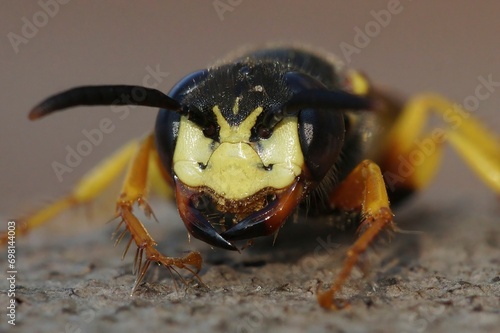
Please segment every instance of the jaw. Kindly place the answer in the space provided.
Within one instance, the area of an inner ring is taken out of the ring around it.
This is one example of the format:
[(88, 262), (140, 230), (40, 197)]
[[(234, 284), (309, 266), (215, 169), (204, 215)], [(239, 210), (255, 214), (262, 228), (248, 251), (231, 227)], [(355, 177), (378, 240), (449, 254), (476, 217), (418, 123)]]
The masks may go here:
[(265, 188), (248, 197), (239, 200), (223, 198), (208, 187), (190, 187), (174, 176), (176, 187), (176, 198), (180, 215), (186, 227), (190, 233), (194, 237), (214, 246), (232, 250), (238, 250), (230, 241), (250, 239), (271, 234), (278, 230), (301, 201), (304, 195), (306, 186), (302, 177), (296, 177), (292, 184), (282, 189)]
[(237, 200), (223, 197), (208, 187), (202, 187), (193, 189), (193, 194), (191, 198), (194, 208), (200, 211), (209, 218), (210, 222), (215, 226), (218, 226), (221, 232), (225, 231), (250, 214), (256, 211), (263, 209), (277, 198), (277, 193), (282, 192), (271, 188), (265, 188), (252, 195), (242, 199)]

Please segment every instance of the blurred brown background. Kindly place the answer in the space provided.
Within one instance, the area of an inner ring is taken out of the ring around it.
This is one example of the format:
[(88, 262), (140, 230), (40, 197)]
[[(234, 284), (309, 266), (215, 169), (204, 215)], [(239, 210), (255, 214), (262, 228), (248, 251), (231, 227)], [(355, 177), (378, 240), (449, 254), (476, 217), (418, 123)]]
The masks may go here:
[[(366, 23), (376, 22), (371, 11), (386, 10), (390, 1), (247, 1), (208, 1), (196, 3), (171, 1), (129, 2), (117, 1), (81, 1), (73, 0), (56, 8), (52, 5), (48, 11), (56, 12), (51, 18), (38, 2), (10, 2), (3, 4), (0, 22), (0, 86), (0, 187), (1, 191), (0, 216), (15, 216), (43, 200), (65, 193), (84, 172), (123, 143), (153, 128), (156, 111), (149, 109), (136, 110), (123, 121), (108, 108), (81, 108), (34, 122), (28, 121), (26, 116), (31, 107), (50, 94), (78, 85), (111, 83), (142, 84), (148, 66), (169, 73), (162, 81), (158, 88), (168, 91), (173, 84), (189, 72), (206, 66), (242, 45), (254, 45), (270, 41), (302, 42), (327, 50), (346, 60), (339, 46), (343, 42), (355, 46), (355, 27), (365, 30)], [(380, 30), (358, 54), (352, 54), (349, 66), (365, 71), (375, 81), (394, 88), (406, 95), (424, 91), (437, 91), (458, 102), (474, 92), (479, 76), (490, 76), (500, 82), (499, 3), (494, 1), (475, 3), (468, 1), (419, 1), (401, 0), (388, 25)], [(84, 137), (81, 130), (96, 128), (103, 117), (111, 118), (116, 127), (74, 170), (59, 182), (51, 166), (52, 161), (65, 162), (67, 144), (74, 148)], [(470, 172), (448, 153), (445, 168), (431, 192), (440, 196), (459, 189), (489, 198), (489, 194)], [(500, 89), (482, 102), (476, 115), (490, 126), (493, 131), (500, 132)], [(13, 34), (26, 39), (15, 47), (9, 39), (19, 40)], [(28, 21), (39, 26), (35, 32), (26, 27)], [(227, 11), (217, 14), (216, 4)], [(56, 3), (47, 0), (40, 3)]]

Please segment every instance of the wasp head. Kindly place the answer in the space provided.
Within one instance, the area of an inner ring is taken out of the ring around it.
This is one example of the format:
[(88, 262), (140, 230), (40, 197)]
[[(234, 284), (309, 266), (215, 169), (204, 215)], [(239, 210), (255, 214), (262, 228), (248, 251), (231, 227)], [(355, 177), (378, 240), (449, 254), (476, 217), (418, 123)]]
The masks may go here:
[[(169, 94), (188, 110), (183, 114), (160, 110), (156, 125), (157, 148), (164, 165), (171, 175), (176, 188), (176, 198), (180, 214), (187, 228), (193, 236), (215, 246), (236, 250), (231, 241), (249, 239), (274, 233), (297, 207), (311, 188), (322, 179), (338, 158), (345, 134), (343, 115), (339, 112), (330, 112), (339, 105), (331, 105), (333, 97), (338, 102), (361, 103), (361, 99), (343, 92), (331, 92), (317, 80), (305, 74), (291, 71), (280, 63), (245, 61), (195, 73), (182, 80)], [(318, 110), (326, 100), (331, 104)]]

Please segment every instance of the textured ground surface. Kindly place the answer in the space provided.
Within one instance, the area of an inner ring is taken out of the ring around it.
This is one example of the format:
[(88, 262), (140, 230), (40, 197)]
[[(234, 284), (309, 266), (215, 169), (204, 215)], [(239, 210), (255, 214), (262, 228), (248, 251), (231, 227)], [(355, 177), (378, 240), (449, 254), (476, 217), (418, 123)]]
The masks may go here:
[[(201, 275), (208, 288), (193, 282), (189, 288), (177, 287), (164, 269), (155, 270), (132, 298), (130, 292), (134, 278), (131, 273), (132, 254), (120, 261), (121, 247), (114, 248), (109, 240), (110, 228), (79, 231), (80, 236), (68, 234), (61, 230), (54, 235), (54, 229), (63, 228), (65, 220), (18, 242), (18, 289), (17, 328), (24, 331), (63, 332), (184, 331), (223, 332), (295, 332), (308, 331), (363, 332), (368, 328), (380, 332), (447, 332), (494, 331), (500, 323), (500, 226), (498, 222), (499, 207), (493, 198), (477, 201), (459, 195), (438, 205), (426, 200), (426, 196), (400, 211), (398, 217), (402, 228), (423, 231), (421, 235), (409, 234), (397, 235), (390, 244), (377, 247), (369, 256), (371, 265), (370, 276), (364, 280), (357, 271), (340, 296), (351, 299), (351, 308), (334, 313), (321, 310), (316, 303), (314, 291), (320, 280), (328, 283), (338, 272), (350, 237), (339, 237), (332, 230), (313, 223), (288, 224), (281, 233), (275, 246), (270, 248), (268, 239), (241, 255), (207, 249), (201, 249), (207, 261)], [(182, 251), (189, 249), (181, 222), (170, 228), (152, 223), (152, 234), (163, 241), (159, 247), (167, 251)], [(157, 209), (161, 221), (171, 215), (177, 220), (174, 210)], [(5, 309), (6, 298), (4, 293), (0, 296), (0, 308)], [(1, 329), (10, 329), (3, 319)], [(0, 283), (4, 290), (5, 279)]]

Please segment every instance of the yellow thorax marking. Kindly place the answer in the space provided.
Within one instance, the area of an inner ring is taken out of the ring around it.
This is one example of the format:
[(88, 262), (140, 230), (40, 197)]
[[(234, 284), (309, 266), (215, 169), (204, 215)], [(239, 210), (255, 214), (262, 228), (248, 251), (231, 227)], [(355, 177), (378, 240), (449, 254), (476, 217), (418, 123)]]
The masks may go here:
[(219, 108), (217, 105), (213, 107), (213, 111), (216, 116), (218, 125), (220, 126), (219, 136), (220, 138), (220, 142), (228, 142), (232, 143), (243, 142), (247, 142), (251, 134), (251, 129), (255, 124), (257, 118), (263, 110), (263, 107), (258, 107), (250, 113), (248, 117), (242, 121), (239, 126), (230, 126), (226, 120), (221, 113)]

